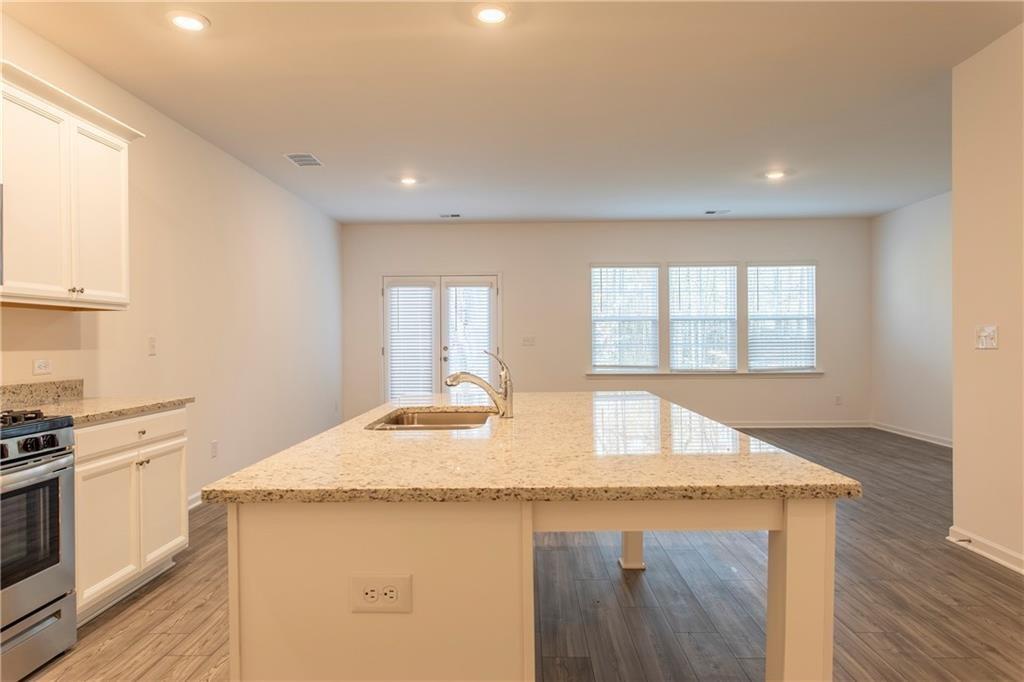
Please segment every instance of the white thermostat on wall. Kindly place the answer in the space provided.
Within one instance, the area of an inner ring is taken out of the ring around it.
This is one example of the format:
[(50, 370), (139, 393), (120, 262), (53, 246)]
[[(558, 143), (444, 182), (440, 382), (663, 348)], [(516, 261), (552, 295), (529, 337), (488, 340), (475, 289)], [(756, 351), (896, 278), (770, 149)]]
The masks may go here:
[(983, 325), (976, 327), (976, 349), (980, 349), (989, 350), (998, 348), (998, 327), (995, 325)]

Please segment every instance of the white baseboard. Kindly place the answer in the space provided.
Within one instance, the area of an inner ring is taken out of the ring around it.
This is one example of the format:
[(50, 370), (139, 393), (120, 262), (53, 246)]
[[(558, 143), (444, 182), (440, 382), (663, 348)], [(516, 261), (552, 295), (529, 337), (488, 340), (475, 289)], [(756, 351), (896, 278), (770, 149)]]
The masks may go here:
[(187, 502), (189, 511), (202, 503), (201, 496), (201, 492), (197, 492), (189, 495)]
[(950, 526), (948, 539), (955, 544), (989, 559), (1019, 573), (1024, 574), (1024, 555), (999, 544), (968, 532), (955, 526)]
[(941, 437), (892, 425), (879, 422), (871, 422), (870, 426), (877, 429), (888, 432), (947, 447), (952, 447), (952, 440), (949, 438)]
[(848, 420), (844, 421), (748, 421), (728, 422), (728, 425), (733, 428), (825, 428), (864, 428), (872, 426), (869, 422), (856, 420)]

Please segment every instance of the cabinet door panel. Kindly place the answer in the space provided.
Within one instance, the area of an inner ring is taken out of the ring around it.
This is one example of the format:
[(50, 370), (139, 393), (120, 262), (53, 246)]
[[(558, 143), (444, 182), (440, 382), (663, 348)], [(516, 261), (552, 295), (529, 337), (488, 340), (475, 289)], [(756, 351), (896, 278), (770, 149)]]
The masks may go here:
[(127, 175), (127, 146), (122, 142), (80, 122), (75, 125), (72, 168), (72, 197), (73, 279), (75, 286), (81, 290), (76, 297), (78, 301), (104, 303), (128, 303), (128, 252)]
[(3, 294), (56, 299), (70, 299), (70, 223), (68, 211), (68, 121), (61, 111), (18, 91), (5, 86), (2, 101), (2, 147), (4, 194), (3, 211)]
[(142, 449), (138, 457), (142, 463), (140, 474), (141, 546), (143, 569), (158, 562), (188, 545), (188, 525), (186, 491), (186, 437), (177, 439)]
[(76, 569), (80, 611), (133, 578), (140, 570), (140, 557), (138, 523), (138, 450), (101, 458), (76, 468)]

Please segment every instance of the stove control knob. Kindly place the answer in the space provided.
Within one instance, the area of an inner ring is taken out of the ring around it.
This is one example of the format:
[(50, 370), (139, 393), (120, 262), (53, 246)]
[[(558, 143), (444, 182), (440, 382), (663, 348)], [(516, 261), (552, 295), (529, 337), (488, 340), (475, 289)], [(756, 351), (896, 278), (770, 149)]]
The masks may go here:
[(39, 450), (41, 445), (39, 437), (30, 437), (21, 441), (21, 450), (24, 452), (35, 452)]
[(2, 444), (0, 447), (0, 459), (4, 459), (8, 458), (9, 454), (8, 452), (8, 448), (6, 444)]
[(56, 434), (45, 434), (41, 436), (41, 444), (44, 449), (49, 449), (58, 447), (58, 440)]

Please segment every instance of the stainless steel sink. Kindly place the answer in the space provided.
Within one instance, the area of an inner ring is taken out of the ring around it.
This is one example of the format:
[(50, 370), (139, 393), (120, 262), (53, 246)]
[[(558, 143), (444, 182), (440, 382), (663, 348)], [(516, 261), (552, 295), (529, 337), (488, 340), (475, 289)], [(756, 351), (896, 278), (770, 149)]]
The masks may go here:
[(453, 410), (439, 411), (431, 411), (412, 408), (401, 408), (391, 412), (370, 424), (365, 428), (373, 430), (453, 430), (477, 428), (484, 425), (490, 417), (495, 413), (491, 411), (457, 411)]

